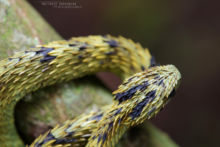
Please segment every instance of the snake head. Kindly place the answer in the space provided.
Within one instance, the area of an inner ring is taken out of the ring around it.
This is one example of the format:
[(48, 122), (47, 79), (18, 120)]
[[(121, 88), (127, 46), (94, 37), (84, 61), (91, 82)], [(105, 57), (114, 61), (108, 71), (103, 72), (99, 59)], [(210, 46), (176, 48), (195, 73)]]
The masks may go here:
[(118, 90), (114, 92), (115, 96), (115, 101), (117, 101), (119, 106), (124, 106), (126, 111), (126, 115), (127, 115), (126, 119), (131, 122), (131, 125), (135, 125), (141, 123), (146, 119), (150, 119), (151, 117), (156, 115), (167, 103), (174, 94), (179, 84), (180, 79), (181, 75), (177, 68), (173, 65), (168, 65), (164, 66), (157, 66), (150, 68), (145, 71), (138, 73), (134, 75), (128, 79), (120, 86)]

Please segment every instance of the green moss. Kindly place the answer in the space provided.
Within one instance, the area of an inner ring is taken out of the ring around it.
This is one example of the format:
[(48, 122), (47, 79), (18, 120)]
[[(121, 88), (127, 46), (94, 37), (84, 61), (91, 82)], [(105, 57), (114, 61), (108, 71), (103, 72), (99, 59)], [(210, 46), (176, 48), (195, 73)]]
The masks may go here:
[(19, 51), (24, 50), (31, 46), (36, 45), (40, 43), (45, 43), (54, 40), (62, 39), (61, 38), (43, 19), (27, 2), (23, 1), (1, 0), (0, 3), (0, 16), (1, 14), (0, 21), (0, 59), (6, 58), (14, 53), (14, 51)]
[[(31, 95), (26, 96), (23, 100), (19, 102), (17, 106), (15, 111), (16, 121), (19, 131), (27, 142), (33, 141), (32, 140), (40, 134), (48, 130), (48, 128), (54, 127), (56, 124), (60, 124), (66, 120), (71, 119), (87, 111), (94, 109), (94, 107), (100, 107), (104, 105), (112, 103), (112, 96), (107, 89), (105, 89), (103, 85), (99, 82), (99, 80), (94, 77), (84, 77), (86, 78), (81, 78), (67, 83), (56, 85), (51, 86), (41, 90), (39, 90)], [(42, 130), (37, 132), (36, 134), (36, 130)]]

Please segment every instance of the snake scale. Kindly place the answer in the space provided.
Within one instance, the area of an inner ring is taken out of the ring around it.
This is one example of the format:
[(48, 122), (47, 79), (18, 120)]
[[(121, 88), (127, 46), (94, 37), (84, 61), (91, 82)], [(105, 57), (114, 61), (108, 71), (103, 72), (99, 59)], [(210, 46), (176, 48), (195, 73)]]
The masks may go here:
[(154, 61), (148, 49), (141, 46), (141, 45), (123, 37), (114, 37), (109, 35), (103, 36), (95, 36), (75, 37), (69, 40), (57, 41), (51, 42), (45, 45), (39, 45), (20, 52), (15, 53), (12, 57), (0, 61), (0, 147), (24, 146), (22, 141), (17, 133), (14, 123), (14, 118), (13, 114), (16, 103), (27, 94), (35, 91), (41, 88), (58, 83), (64, 82), (101, 71), (110, 71), (120, 76), (124, 81), (117, 90), (113, 92), (114, 99), (112, 104), (103, 107), (98, 110), (83, 114), (72, 120), (68, 120), (62, 124), (56, 126), (51, 130), (39, 136), (30, 146), (68, 146), (105, 147), (114, 146), (129, 127), (137, 125), (157, 114), (169, 100), (174, 93), (181, 76), (178, 70), (174, 65), (154, 66)]

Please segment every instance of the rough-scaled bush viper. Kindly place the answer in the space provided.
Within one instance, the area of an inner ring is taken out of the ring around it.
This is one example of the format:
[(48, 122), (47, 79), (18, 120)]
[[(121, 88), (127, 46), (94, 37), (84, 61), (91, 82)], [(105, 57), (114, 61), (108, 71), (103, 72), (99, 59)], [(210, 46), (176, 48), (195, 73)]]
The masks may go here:
[(98, 36), (76, 37), (66, 41), (57, 41), (51, 42), (45, 45), (40, 45), (15, 54), (11, 57), (4, 60), (0, 61), (0, 146), (4, 147), (23, 146), (23, 143), (16, 131), (13, 114), (16, 103), (22, 98), (29, 93), (50, 85), (78, 78), (89, 74), (93, 74), (100, 71), (109, 71), (114, 73), (125, 79), (116, 91), (113, 92), (114, 100), (111, 105), (105, 106), (98, 111), (84, 114), (72, 120), (68, 120), (64, 123), (57, 126), (43, 135), (38, 137), (30, 146), (83, 146), (92, 147), (101, 146), (106, 147), (115, 145), (126, 130), (130, 127), (139, 124), (157, 114), (169, 100), (175, 91), (176, 86), (181, 76), (176, 67), (172, 65), (160, 66), (154, 66), (154, 61), (148, 50), (144, 48), (138, 43), (134, 43), (132, 40), (121, 37), (113, 37), (109, 35), (105, 36)]

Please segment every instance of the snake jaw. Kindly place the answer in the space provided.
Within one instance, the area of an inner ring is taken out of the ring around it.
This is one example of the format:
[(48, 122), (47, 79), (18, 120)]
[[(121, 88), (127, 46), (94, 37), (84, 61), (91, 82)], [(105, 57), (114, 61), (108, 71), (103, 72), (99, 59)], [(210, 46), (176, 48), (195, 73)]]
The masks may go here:
[[(159, 79), (158, 77), (154, 77), (155, 80), (152, 85), (155, 86), (156, 92), (156, 97), (148, 107), (146, 107), (146, 108), (147, 119), (149, 119), (156, 115), (157, 113), (161, 111), (170, 100), (173, 95), (174, 97), (174, 94), (180, 82), (181, 76), (181, 75), (178, 69), (173, 65), (165, 65), (167, 66), (162, 66), (154, 67), (148, 70), (152, 70), (154, 72), (157, 70), (157, 72), (161, 74), (160, 75)], [(157, 69), (155, 70), (155, 68), (159, 68)], [(161, 73), (159, 72), (163, 72)]]

